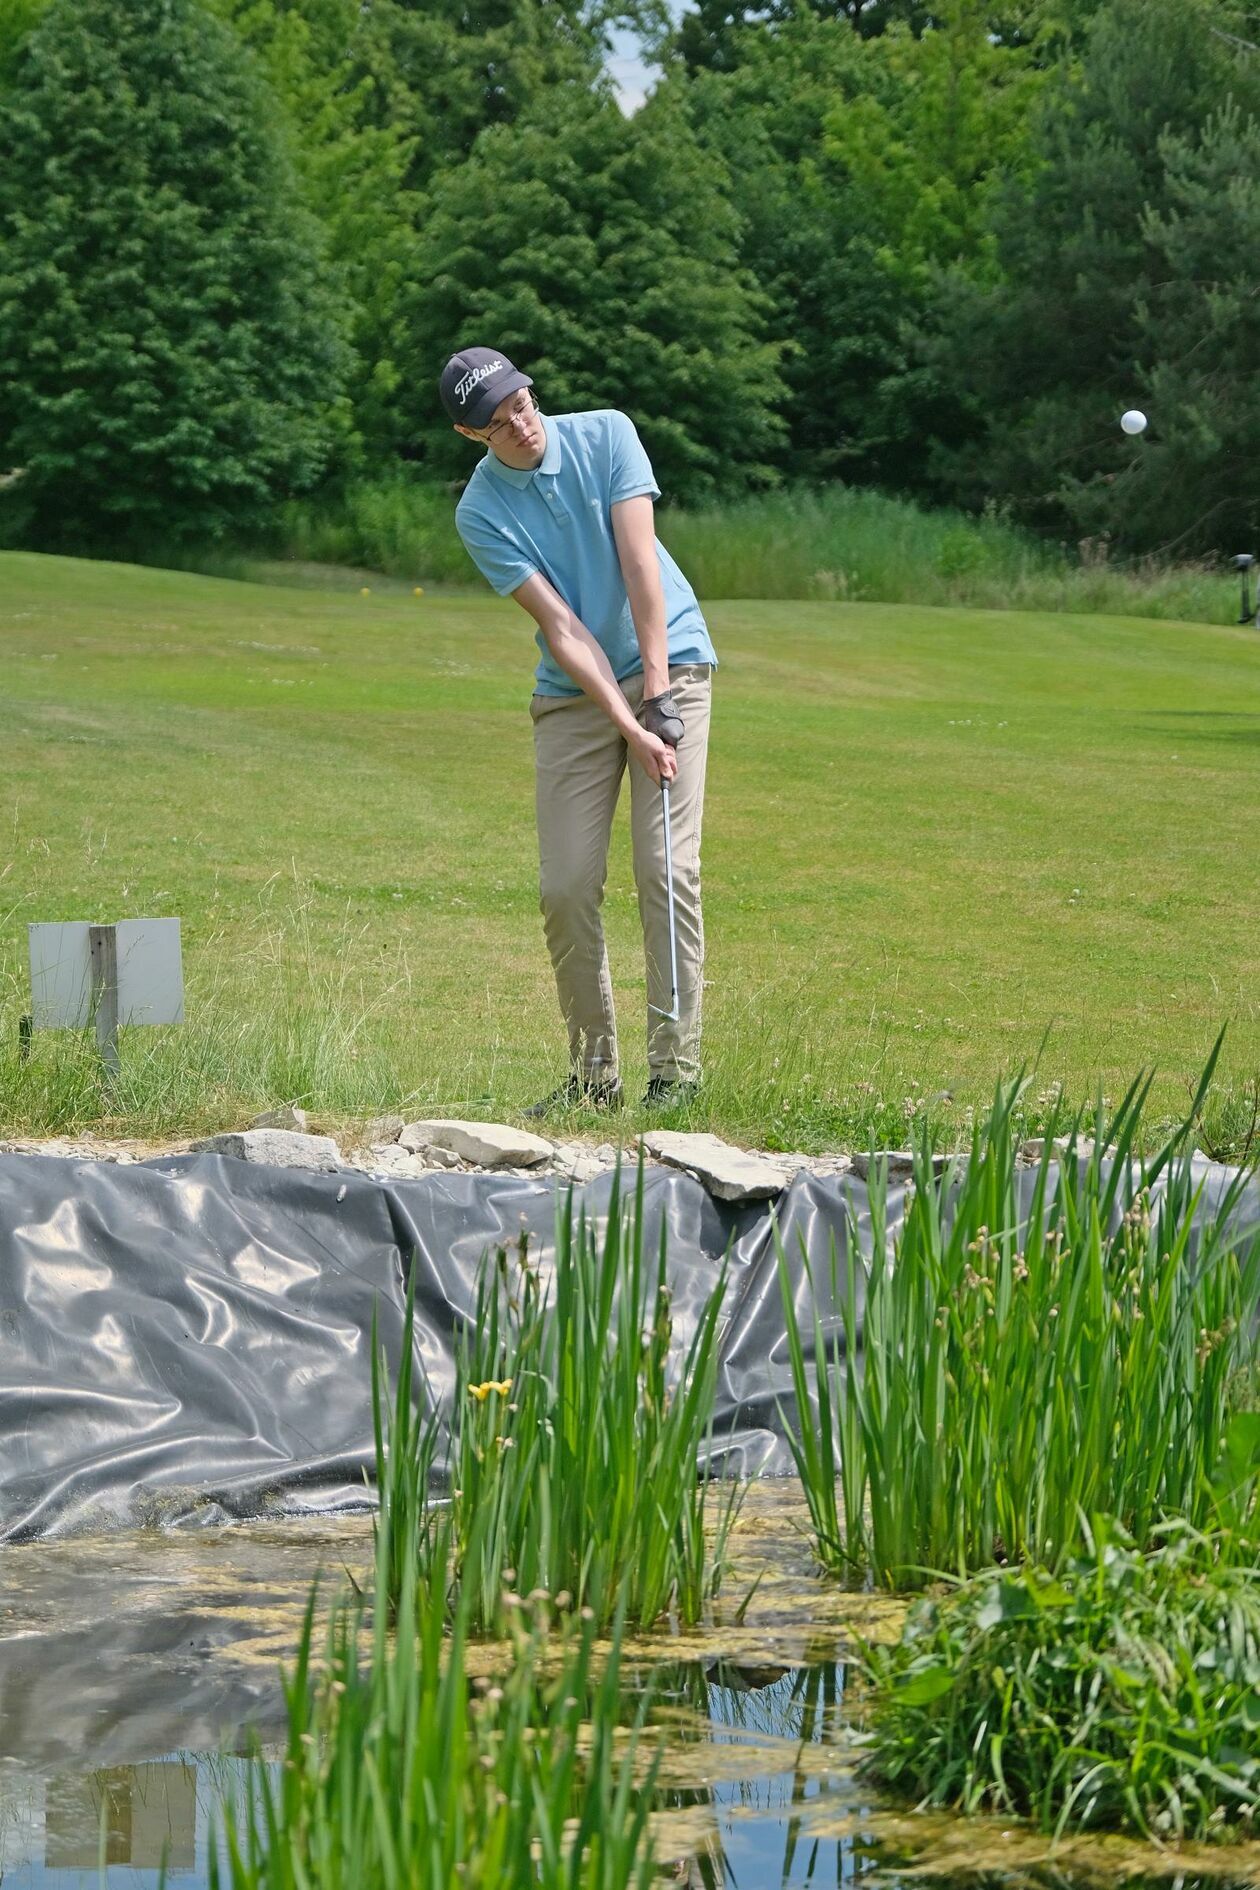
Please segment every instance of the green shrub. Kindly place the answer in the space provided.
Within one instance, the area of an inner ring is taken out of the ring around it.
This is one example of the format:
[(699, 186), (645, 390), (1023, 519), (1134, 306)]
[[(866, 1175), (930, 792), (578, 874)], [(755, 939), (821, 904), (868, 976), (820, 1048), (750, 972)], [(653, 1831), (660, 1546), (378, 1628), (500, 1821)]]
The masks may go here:
[(286, 559), (360, 567), (407, 579), (477, 583), (477, 573), (457, 534), (454, 521), (456, 495), (445, 486), (402, 479), (350, 482), (336, 493), (290, 501), (279, 513), (277, 547)]
[(348, 311), (318, 226), (300, 204), (273, 101), (235, 35), (191, 0), (54, 0), (30, 32), (0, 104), (0, 406), (1, 474), (21, 474), (4, 492), (0, 542), (116, 557), (150, 546), (217, 544), (264, 525), (278, 496), (312, 487), (346, 444), (348, 417), (340, 390), (349, 367)]
[(1152, 1554), (1142, 1555), (1120, 1533), (1100, 1525), (1091, 1552), (1057, 1576), (1042, 1568), (990, 1569), (946, 1593), (916, 1603), (897, 1647), (870, 1651), (867, 1668), (874, 1685), (869, 1766), (889, 1784), (929, 1805), (1030, 1815), (1045, 1831), (1120, 1825), (1152, 1837), (1206, 1839), (1254, 1833), (1260, 1808), (1260, 1570), (1251, 1562), (1229, 1565), (1213, 1542), (1183, 1529)]
[[(804, 1423), (793, 1443), (823, 1563), (837, 1572), (865, 1574), (888, 1586), (920, 1585), (933, 1570), (961, 1576), (1004, 1558), (1060, 1563), (1079, 1548), (1081, 1516), (1111, 1513), (1145, 1546), (1164, 1519), (1178, 1515), (1199, 1526), (1256, 1516), (1254, 1422), (1234, 1413), (1232, 1385), (1258, 1359), (1254, 1312), (1260, 1286), (1260, 1241), (1235, 1232), (1242, 1174), (1209, 1212), (1193, 1173), (1187, 1125), (1149, 1162), (1132, 1160), (1149, 1081), (1134, 1083), (1111, 1122), (1099, 1107), (1095, 1141), (1085, 1156), (1078, 1145), (1080, 1120), (1070, 1124), (1072, 1147), (1058, 1160), (1054, 1119), (1022, 1204), (1012, 1117), (1020, 1085), (1000, 1086), (991, 1113), (975, 1130), (969, 1157), (935, 1175), (927, 1130), (920, 1135), (904, 1220), (887, 1259), (887, 1176), (876, 1170), (868, 1181), (871, 1261), (862, 1259), (855, 1215), (851, 1213), (843, 1284), (833, 1245), (830, 1290), (836, 1317), (826, 1318), (805, 1265), (813, 1309), (803, 1332), (780, 1254), (793, 1385), (800, 1412), (816, 1400), (818, 1424)], [(1210, 1081), (1215, 1052), (1194, 1107)]]

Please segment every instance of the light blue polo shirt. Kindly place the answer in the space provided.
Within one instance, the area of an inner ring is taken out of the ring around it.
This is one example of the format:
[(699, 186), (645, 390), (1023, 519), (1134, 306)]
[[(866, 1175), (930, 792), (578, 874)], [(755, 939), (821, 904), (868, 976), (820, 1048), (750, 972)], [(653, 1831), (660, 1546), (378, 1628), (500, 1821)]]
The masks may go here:
[[(474, 472), (456, 508), (456, 526), (467, 550), (496, 593), (507, 596), (536, 572), (544, 575), (602, 647), (619, 682), (642, 670), (642, 661), (611, 524), (611, 505), (638, 495), (660, 496), (649, 461), (630, 417), (613, 409), (543, 417), (547, 443), (542, 460), (534, 469), (510, 469), (489, 450)], [(669, 664), (717, 663), (697, 597), (659, 538), (657, 544), (666, 615)], [(538, 694), (574, 697), (582, 693), (552, 659), (540, 630), (535, 638), (541, 657), (535, 675)]]

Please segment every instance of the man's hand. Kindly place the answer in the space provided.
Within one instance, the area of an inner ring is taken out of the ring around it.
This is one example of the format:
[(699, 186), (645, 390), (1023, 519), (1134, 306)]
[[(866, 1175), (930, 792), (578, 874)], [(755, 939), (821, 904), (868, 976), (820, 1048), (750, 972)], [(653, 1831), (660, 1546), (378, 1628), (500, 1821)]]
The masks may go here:
[(685, 732), (683, 721), (678, 715), (670, 690), (665, 693), (645, 700), (641, 712), (641, 720), (645, 729), (673, 748), (679, 746)]
[(655, 782), (672, 781), (677, 775), (677, 759), (673, 746), (645, 728), (637, 727), (634, 735), (627, 734), (627, 744), (634, 757)]

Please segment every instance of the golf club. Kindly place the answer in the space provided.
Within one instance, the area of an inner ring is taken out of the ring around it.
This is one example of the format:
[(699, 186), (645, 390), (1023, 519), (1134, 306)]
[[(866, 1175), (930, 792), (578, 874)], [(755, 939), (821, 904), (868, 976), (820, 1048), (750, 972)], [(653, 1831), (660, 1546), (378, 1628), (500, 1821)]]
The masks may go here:
[(680, 1021), (677, 964), (675, 899), (673, 872), (670, 790), (669, 781), (661, 779), (662, 812), (664, 832), (666, 886), (668, 914), (671, 988), (671, 1006), (667, 1011), (653, 1004), (650, 1008), (669, 1021)]

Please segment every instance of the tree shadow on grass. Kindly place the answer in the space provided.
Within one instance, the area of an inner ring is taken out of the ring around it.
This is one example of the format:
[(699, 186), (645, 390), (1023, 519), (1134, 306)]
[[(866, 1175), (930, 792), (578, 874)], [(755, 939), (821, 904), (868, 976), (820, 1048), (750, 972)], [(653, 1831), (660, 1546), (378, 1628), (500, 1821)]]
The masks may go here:
[[(1143, 732), (1167, 735), (1170, 731), (1168, 724), (1175, 720), (1190, 724), (1176, 731), (1180, 739), (1253, 745), (1260, 744), (1260, 711), (1196, 711), (1177, 709), (1162, 710), (1152, 709), (1147, 711), (1149, 715), (1162, 718), (1162, 723), (1139, 724)], [(1244, 723), (1248, 726), (1223, 728), (1215, 725), (1221, 722)], [(1213, 724), (1207, 727), (1193, 726), (1201, 722)]]

